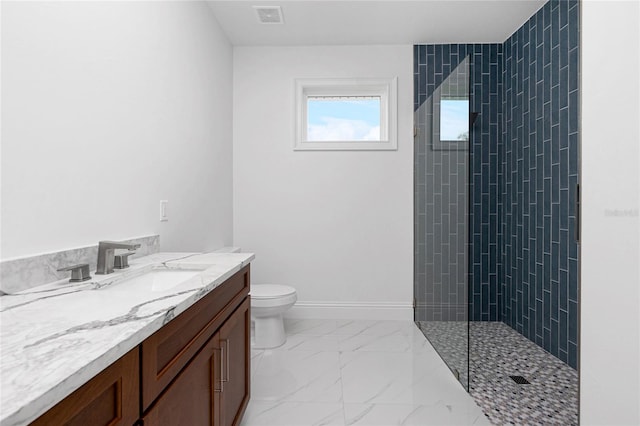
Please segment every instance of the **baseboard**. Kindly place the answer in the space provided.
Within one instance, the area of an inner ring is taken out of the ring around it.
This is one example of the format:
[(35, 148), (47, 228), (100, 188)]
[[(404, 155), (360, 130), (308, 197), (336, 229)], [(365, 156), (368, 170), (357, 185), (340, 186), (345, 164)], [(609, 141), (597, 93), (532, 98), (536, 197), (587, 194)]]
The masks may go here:
[(290, 310), (285, 313), (285, 318), (298, 319), (340, 319), (363, 320), (413, 320), (413, 308), (411, 304), (394, 303), (376, 302), (378, 303), (344, 302), (306, 302), (298, 301)]

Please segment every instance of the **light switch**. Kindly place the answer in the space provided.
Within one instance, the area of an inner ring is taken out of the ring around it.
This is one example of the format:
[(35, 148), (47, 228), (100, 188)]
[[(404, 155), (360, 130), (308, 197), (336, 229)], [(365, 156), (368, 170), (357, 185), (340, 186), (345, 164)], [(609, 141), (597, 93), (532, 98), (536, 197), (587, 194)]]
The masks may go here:
[(160, 200), (160, 221), (168, 221), (168, 214), (167, 210), (168, 204), (168, 200)]

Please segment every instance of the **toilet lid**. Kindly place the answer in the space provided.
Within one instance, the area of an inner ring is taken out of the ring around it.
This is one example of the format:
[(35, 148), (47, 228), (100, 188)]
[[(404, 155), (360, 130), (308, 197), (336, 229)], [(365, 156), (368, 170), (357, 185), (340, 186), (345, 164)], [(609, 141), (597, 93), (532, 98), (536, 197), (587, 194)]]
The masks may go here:
[(276, 298), (290, 295), (295, 294), (296, 290), (292, 287), (287, 286), (283, 285), (265, 284), (258, 285), (251, 285), (250, 295), (254, 298), (268, 299), (269, 298)]

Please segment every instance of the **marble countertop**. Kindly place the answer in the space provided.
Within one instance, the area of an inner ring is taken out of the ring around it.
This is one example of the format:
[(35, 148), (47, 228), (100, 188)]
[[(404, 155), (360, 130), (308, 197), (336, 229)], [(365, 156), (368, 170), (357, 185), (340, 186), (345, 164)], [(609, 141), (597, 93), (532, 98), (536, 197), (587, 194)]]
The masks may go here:
[[(159, 329), (169, 321), (252, 261), (254, 256), (248, 253), (158, 253), (129, 261), (132, 267), (106, 275), (93, 275), (91, 280), (79, 283), (70, 283), (66, 280), (51, 283), (21, 292), (0, 297), (0, 425), (24, 425), (35, 419)], [(173, 288), (152, 291), (140, 286), (129, 286), (123, 280), (140, 275), (153, 269), (196, 270), (196, 274)]]

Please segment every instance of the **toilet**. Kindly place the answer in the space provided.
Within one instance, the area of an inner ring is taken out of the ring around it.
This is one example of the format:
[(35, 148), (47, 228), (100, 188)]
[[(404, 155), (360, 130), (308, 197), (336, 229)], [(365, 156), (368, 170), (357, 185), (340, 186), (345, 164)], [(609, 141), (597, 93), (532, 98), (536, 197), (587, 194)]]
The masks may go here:
[(283, 285), (265, 284), (253, 285), (252, 283), (250, 292), (251, 300), (251, 315), (255, 325), (255, 338), (254, 347), (258, 349), (263, 349), (274, 348), (280, 346), (286, 342), (286, 337), (284, 329), (283, 314), (296, 302), (297, 298), (296, 290), (292, 287)]

